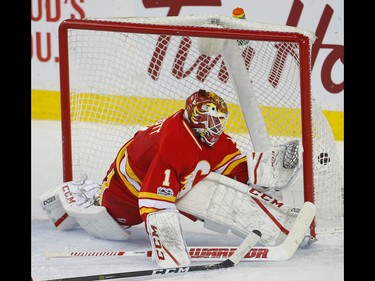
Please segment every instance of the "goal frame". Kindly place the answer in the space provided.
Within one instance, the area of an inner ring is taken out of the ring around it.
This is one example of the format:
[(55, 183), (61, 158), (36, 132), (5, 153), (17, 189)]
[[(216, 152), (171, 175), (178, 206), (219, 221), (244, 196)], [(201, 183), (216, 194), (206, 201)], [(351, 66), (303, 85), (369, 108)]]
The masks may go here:
[[(68, 33), (69, 29), (76, 29), (134, 33), (161, 35), (186, 36), (231, 39), (241, 40), (280, 41), (297, 43), (299, 47), (300, 61), (300, 65), (301, 119), (303, 124), (302, 128), (303, 164), (304, 201), (314, 202), (313, 155), (312, 109), (311, 100), (311, 57), (310, 42), (309, 38), (305, 35), (298, 33), (271, 31), (242, 30), (230, 29), (211, 28), (195, 26), (176, 26), (157, 24), (146, 24), (140, 23), (118, 22), (99, 20), (101, 21), (86, 19), (82, 20), (74, 19), (67, 19), (60, 24), (58, 32), (59, 44), (60, 71), (61, 117), (62, 139), (63, 178), (64, 182), (73, 180), (72, 161), (70, 98), (69, 63), (68, 38)], [(310, 234), (315, 238), (315, 219), (310, 226)]]

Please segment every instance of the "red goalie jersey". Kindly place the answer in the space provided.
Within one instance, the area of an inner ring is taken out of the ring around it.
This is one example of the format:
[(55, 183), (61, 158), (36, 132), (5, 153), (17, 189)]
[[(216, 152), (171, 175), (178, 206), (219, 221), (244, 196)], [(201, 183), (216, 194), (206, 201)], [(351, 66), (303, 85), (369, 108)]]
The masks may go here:
[[(223, 132), (222, 119), (214, 118), (210, 121), (204, 122), (206, 127), (211, 123), (211, 134), (205, 130), (201, 130), (200, 120), (195, 119), (196, 107), (191, 115), (188, 110), (182, 109), (166, 119), (160, 121), (144, 130), (139, 131), (120, 149), (103, 182), (100, 199), (100, 204), (106, 207), (108, 211), (120, 224), (129, 226), (138, 224), (146, 220), (146, 216), (152, 212), (164, 209), (176, 209), (175, 201), (185, 194), (212, 171), (234, 178), (244, 183), (248, 182), (247, 164), (245, 155), (240, 152), (232, 138)], [(220, 113), (220, 105), (219, 109), (210, 107)], [(216, 95), (212, 93), (204, 92), (204, 94), (211, 94)], [(225, 116), (229, 115), (225, 111)]]

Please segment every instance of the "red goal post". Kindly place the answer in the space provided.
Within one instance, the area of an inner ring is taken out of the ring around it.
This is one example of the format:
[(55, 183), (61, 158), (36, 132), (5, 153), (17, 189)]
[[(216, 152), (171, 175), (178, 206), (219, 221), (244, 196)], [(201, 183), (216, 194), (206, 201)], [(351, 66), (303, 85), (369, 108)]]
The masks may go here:
[[(64, 20), (59, 27), (60, 77), (63, 153), (63, 181), (81, 179), (85, 176), (100, 183), (121, 145), (133, 136), (138, 129), (151, 124), (183, 107), (185, 99), (199, 88), (211, 90), (223, 97), (228, 104), (230, 115), (226, 130), (235, 140), (242, 151), (261, 149), (263, 144), (279, 145), (293, 139), (301, 139), (303, 146), (303, 176), (295, 185), (282, 192), (283, 199), (293, 205), (301, 205), (305, 201), (315, 202), (317, 206), (317, 219), (334, 219), (343, 217), (343, 171), (329, 124), (311, 95), (311, 76), (310, 53), (315, 36), (312, 32), (289, 26), (260, 23), (223, 16), (211, 15), (198, 16), (133, 18), (119, 18)], [(310, 230), (315, 237), (315, 224)]]

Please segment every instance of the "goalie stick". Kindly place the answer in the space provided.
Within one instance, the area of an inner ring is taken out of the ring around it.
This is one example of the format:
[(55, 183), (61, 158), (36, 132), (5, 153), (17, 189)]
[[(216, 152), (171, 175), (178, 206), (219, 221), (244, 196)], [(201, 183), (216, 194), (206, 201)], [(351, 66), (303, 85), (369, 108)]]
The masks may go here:
[[(304, 238), (315, 215), (316, 211), (315, 205), (309, 202), (305, 202), (300, 212), (297, 217), (295, 222), (286, 239), (279, 245), (272, 247), (267, 246), (261, 247), (254, 247), (244, 255), (242, 261), (280, 261), (290, 259), (296, 251)], [(100, 257), (119, 256), (123, 257), (134, 256), (152, 257), (152, 250), (146, 250), (144, 251), (102, 251), (80, 252), (60, 252), (46, 251), (45, 256), (46, 259), (55, 258), (80, 257)], [(193, 261), (222, 261), (231, 256), (236, 249), (238, 248), (221, 246), (217, 247), (204, 247), (188, 247), (189, 253)]]
[(195, 265), (183, 267), (166, 268), (162, 268), (156, 269), (125, 272), (105, 274), (85, 276), (77, 277), (65, 278), (42, 280), (45, 281), (87, 281), (102, 280), (130, 278), (136, 277), (149, 276), (172, 275), (193, 272), (211, 270), (226, 268), (232, 267), (237, 264), (248, 251), (258, 242), (261, 237), (261, 233), (257, 230), (253, 230), (244, 240), (231, 257), (227, 259), (220, 263), (217, 263), (205, 265)]
[(255, 91), (245, 66), (237, 41), (227, 40), (222, 54), (226, 64), (227, 69), (235, 91), (239, 99), (241, 108), (255, 151), (265, 151), (273, 147), (270, 137), (268, 135), (266, 125), (262, 114), (261, 109), (256, 97)]
[[(76, 251), (68, 252), (46, 251), (45, 253), (45, 257), (48, 261), (52, 258), (88, 257), (152, 257), (152, 250), (138, 250), (136, 251)], [(223, 261), (231, 256), (237, 249), (237, 247), (229, 246), (190, 246), (188, 249), (192, 261)], [(273, 253), (279, 251), (279, 247), (265, 247), (255, 247), (246, 253), (241, 261), (249, 262), (254, 261), (273, 261), (284, 260), (285, 256), (281, 259), (277, 259), (278, 255)]]

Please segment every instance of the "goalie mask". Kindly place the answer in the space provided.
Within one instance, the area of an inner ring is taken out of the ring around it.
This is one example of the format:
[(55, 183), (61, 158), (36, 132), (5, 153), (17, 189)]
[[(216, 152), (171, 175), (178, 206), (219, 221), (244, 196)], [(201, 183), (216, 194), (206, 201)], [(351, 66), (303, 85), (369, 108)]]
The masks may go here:
[(214, 93), (203, 90), (200, 90), (192, 94), (186, 101), (184, 116), (199, 139), (210, 146), (213, 146), (218, 140), (226, 125), (228, 117), (228, 111), (227, 106), (223, 99)]

